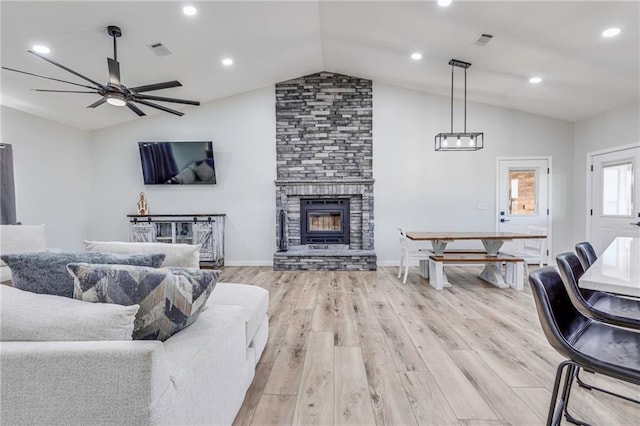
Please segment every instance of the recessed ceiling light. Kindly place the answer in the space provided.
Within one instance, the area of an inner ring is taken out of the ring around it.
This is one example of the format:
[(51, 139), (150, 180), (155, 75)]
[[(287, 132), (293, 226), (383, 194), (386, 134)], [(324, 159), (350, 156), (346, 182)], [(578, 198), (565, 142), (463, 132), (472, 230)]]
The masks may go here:
[(450, 5), (452, 1), (453, 0), (439, 0), (437, 1), (438, 5), (445, 7)]
[(35, 52), (43, 54), (47, 54), (50, 53), (50, 49), (47, 47), (43, 45), (34, 45), (32, 48)]
[(183, 13), (188, 16), (192, 16), (196, 14), (197, 13), (197, 9), (193, 6), (186, 6), (184, 7), (183, 8)]
[(421, 60), (422, 58), (422, 54), (418, 52), (415, 52), (411, 54), (411, 59), (416, 60)]
[(533, 84), (537, 84), (542, 82), (542, 78), (540, 77), (531, 77), (529, 80), (529, 82)]
[(233, 64), (233, 60), (230, 58), (225, 58), (222, 60), (222, 64), (225, 66), (231, 66)]
[(618, 28), (609, 28), (602, 32), (602, 36), (606, 38), (614, 37), (620, 34), (621, 30)]

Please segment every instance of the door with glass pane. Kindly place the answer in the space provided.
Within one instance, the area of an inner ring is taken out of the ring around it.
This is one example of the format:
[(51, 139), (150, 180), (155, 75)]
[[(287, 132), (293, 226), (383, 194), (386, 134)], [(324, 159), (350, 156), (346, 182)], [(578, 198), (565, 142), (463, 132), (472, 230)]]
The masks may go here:
[[(498, 194), (497, 231), (505, 232), (528, 233), (532, 228), (536, 230), (536, 233), (546, 231), (547, 239), (545, 243), (547, 248), (547, 256), (551, 251), (550, 225), (549, 192), (549, 179), (551, 171), (549, 158), (525, 158), (521, 159), (498, 159)], [(505, 243), (501, 251), (519, 252), (523, 250), (523, 239)]]
[(593, 155), (591, 171), (591, 206), (590, 210), (591, 222), (591, 228), (590, 239), (597, 253), (602, 253), (615, 237), (620, 236), (640, 237), (640, 146), (611, 152)]

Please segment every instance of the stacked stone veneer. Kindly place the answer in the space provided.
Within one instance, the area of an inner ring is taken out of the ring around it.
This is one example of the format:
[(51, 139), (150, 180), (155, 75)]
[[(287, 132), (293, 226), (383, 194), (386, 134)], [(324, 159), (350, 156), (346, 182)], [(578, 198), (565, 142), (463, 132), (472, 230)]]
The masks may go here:
[[(373, 199), (372, 148), (372, 81), (328, 72), (314, 74), (276, 84), (276, 143), (277, 161), (276, 204), (277, 212), (284, 210), (287, 215), (285, 230), (288, 252), (274, 254), (274, 269), (329, 269), (333, 270), (350, 269), (375, 269)], [(341, 247), (329, 246), (302, 246), (300, 239), (300, 198), (350, 198), (350, 245)], [(280, 235), (279, 223), (276, 223), (277, 239)]]

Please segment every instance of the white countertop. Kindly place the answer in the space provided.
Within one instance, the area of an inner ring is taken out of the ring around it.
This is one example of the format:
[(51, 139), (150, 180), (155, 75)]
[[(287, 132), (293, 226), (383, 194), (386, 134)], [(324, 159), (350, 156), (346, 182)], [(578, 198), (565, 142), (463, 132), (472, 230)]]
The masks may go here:
[(579, 280), (579, 286), (583, 288), (608, 292), (637, 297), (640, 297), (640, 238), (624, 237), (617, 237)]

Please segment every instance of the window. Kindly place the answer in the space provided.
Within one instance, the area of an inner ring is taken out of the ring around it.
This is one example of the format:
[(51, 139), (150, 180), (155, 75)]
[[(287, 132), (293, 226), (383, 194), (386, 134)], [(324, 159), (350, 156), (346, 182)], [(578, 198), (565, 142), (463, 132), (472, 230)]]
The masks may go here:
[(602, 211), (604, 216), (632, 216), (633, 206), (633, 165), (630, 161), (626, 163), (606, 165), (602, 167), (603, 175)]
[(524, 216), (535, 215), (537, 210), (536, 201), (536, 170), (519, 170), (511, 169), (509, 172), (509, 180), (510, 184), (509, 191), (509, 204), (508, 206), (510, 215), (520, 215)]

